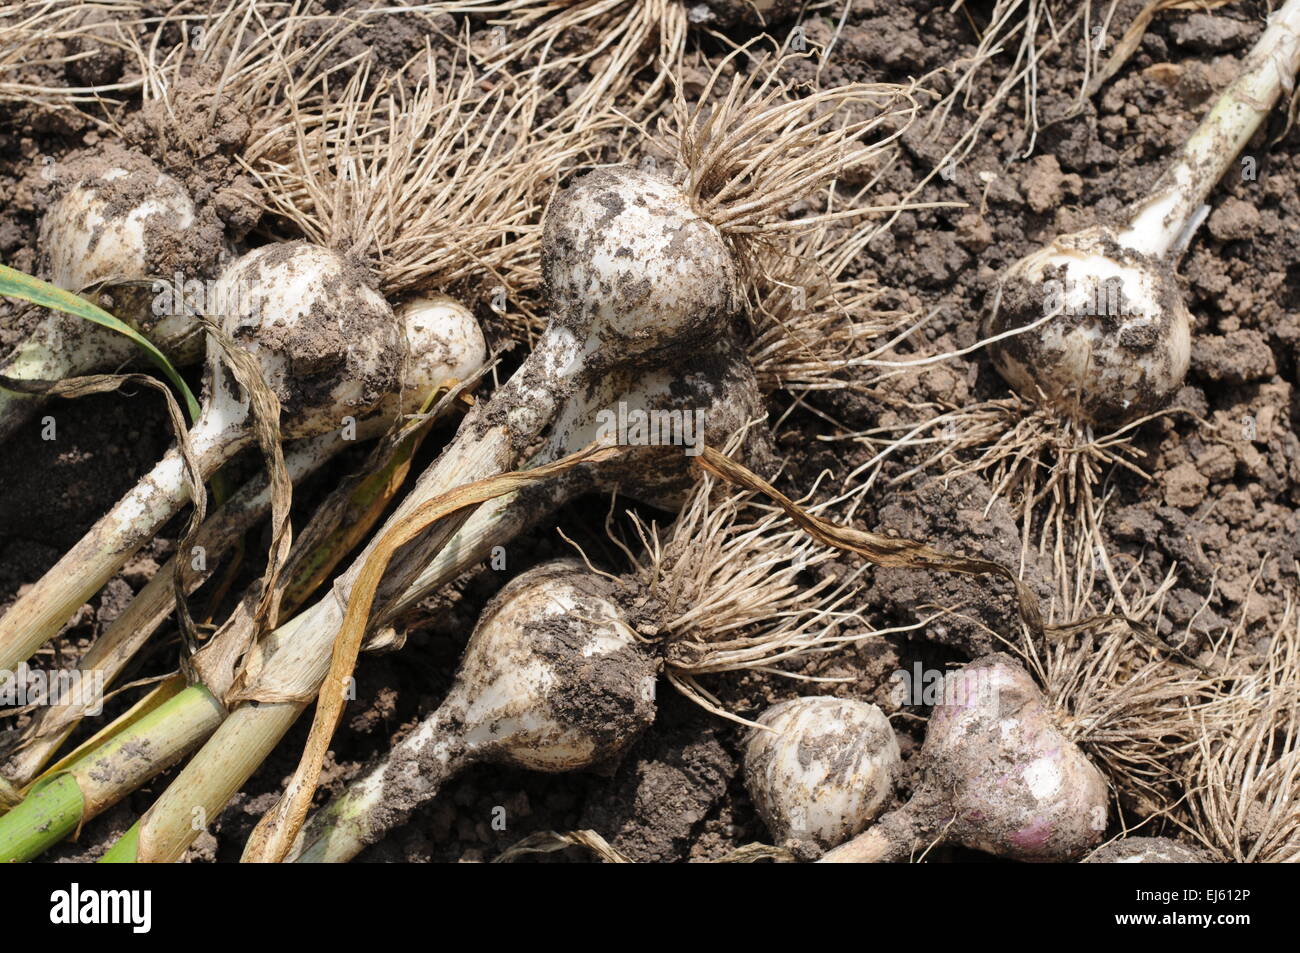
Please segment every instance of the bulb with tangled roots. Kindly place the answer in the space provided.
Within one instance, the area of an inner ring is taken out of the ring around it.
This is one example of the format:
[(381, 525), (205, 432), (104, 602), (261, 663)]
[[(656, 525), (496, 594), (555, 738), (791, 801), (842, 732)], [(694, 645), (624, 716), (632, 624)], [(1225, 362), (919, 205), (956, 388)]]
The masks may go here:
[(991, 348), (996, 369), (1022, 396), (1048, 404), (1067, 416), (1089, 424), (1119, 426), (1164, 407), (1183, 384), (1190, 361), (1191, 320), (1169, 264), (1122, 245), (1109, 228), (1099, 227), (1062, 237), (1014, 264), (1003, 277), (988, 331), (992, 336), (1028, 329), (999, 339)]

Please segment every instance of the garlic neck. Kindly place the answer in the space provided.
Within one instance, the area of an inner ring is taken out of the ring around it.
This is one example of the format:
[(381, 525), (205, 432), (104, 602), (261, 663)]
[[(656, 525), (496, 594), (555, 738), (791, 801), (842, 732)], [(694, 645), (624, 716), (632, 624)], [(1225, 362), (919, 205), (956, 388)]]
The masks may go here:
[(1119, 233), (1119, 242), (1136, 251), (1156, 257), (1181, 254), (1201, 216), (1200, 211), (1212, 191), (1274, 107), (1282, 92), (1292, 90), (1296, 72), (1300, 67), (1300, 0), (1290, 0), (1270, 18), (1269, 24), (1246, 59), (1239, 77), (1218, 98), (1210, 111), (1156, 183), (1148, 198), (1134, 206), (1128, 226)]

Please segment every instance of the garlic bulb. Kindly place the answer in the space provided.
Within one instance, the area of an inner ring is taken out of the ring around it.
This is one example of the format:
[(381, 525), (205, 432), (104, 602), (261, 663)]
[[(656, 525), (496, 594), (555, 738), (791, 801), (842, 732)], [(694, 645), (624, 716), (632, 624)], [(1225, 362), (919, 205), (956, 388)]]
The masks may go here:
[(778, 844), (811, 842), (826, 850), (848, 840), (877, 818), (889, 799), (901, 765), (899, 746), (888, 719), (877, 706), (863, 701), (822, 696), (799, 698), (770, 707), (756, 721), (766, 729), (751, 729), (744, 751), (744, 781), (759, 814)]
[(1045, 699), (1027, 671), (1008, 656), (1000, 653), (983, 657), (945, 676), (942, 702), (934, 707), (917, 762), (921, 776), (911, 800), (847, 843), (826, 854), (822, 862), (875, 862), (904, 860), (917, 855), (938, 841), (948, 841), (998, 856), (1025, 861), (1064, 861), (1077, 859), (1102, 840), (1107, 818), (1108, 788), (1103, 776), (1076, 745), (1062, 734)]
[(1048, 315), (1046, 322), (993, 344), (994, 363), (1010, 384), (1026, 398), (1040, 399), (1083, 422), (1118, 426), (1160, 409), (1180, 387), (1189, 366), (1191, 321), (1174, 275), (1176, 264), (1205, 216), (1209, 195), (1286, 90), (1290, 94), (1300, 62), (1300, 0), (1288, 0), (1272, 14), (1238, 76), (1220, 96), (1144, 198), (1137, 201), (1117, 227), (1100, 226), (1060, 238), (1011, 266), (1004, 276), (989, 330), (995, 334), (1026, 328)]
[[(125, 154), (98, 171), (82, 177), (55, 200), (43, 216), (38, 234), (48, 280), (59, 287), (77, 293), (103, 282), (125, 281), (138, 282), (160, 277), (159, 264), (168, 245), (184, 241), (186, 233), (195, 225), (197, 214), (191, 198), (181, 183), (141, 156)], [(153, 327), (152, 292), (123, 289), (113, 293), (125, 305), (114, 309), (116, 316), (164, 342), (176, 336), (166, 327)], [(183, 314), (164, 318), (173, 323), (185, 323), (175, 330), (190, 332), (194, 326)], [(195, 357), (202, 352), (202, 335), (191, 335)], [(120, 336), (101, 330), (110, 340), (120, 340)]]
[(443, 703), (380, 762), (306, 824), (295, 859), (299, 862), (344, 862), (404, 821), (416, 807), (433, 799), (446, 781), (470, 763), (484, 760), (550, 773), (584, 769), (620, 756), (654, 719), (657, 664), (641, 648), (602, 578), (588, 573), (572, 560), (557, 560), (526, 571), (502, 589), (483, 612), (468, 643), (455, 680)]
[(428, 395), (435, 387), (450, 381), (460, 381), (470, 378), (488, 362), (488, 346), (479, 322), (463, 304), (446, 295), (413, 297), (395, 308), (398, 321), (405, 329), (410, 357), (405, 390), (413, 388), (421, 395)]
[(1039, 327), (998, 341), (991, 352), (998, 371), (1017, 391), (1086, 421), (1117, 426), (1164, 407), (1183, 384), (1190, 362), (1191, 321), (1171, 266), (1160, 259), (1120, 245), (1111, 229), (1100, 227), (1059, 238), (1013, 265), (1003, 277), (999, 304), (988, 329), (992, 335), (1027, 326), (1046, 315), (1056, 315)]
[[(245, 254), (222, 271), (208, 317), (219, 318), (223, 332), (257, 357), (264, 379), (281, 403), (281, 433), (289, 439), (338, 428), (342, 416), (363, 414), (397, 389), (404, 373), (407, 351), (403, 327), (384, 298), (370, 286), (364, 270), (335, 251), (301, 241), (265, 246)], [(215, 381), (208, 391), (213, 425), (242, 431), (247, 413), (245, 400), (227, 371), (214, 365)]]
[(555, 196), (545, 218), (543, 274), (555, 319), (563, 325), (592, 330), (587, 354), (613, 364), (683, 353), (717, 335), (720, 323), (734, 312), (739, 304), (735, 258), (718, 229), (693, 211), (685, 193), (657, 173), (629, 166), (595, 169)]
[[(149, 338), (175, 365), (193, 364), (202, 357), (205, 336), (183, 307), (155, 307), (154, 279), (161, 278), (162, 261), (185, 246), (196, 220), (196, 208), (182, 185), (144, 157), (112, 149), (72, 166), (83, 169), (72, 185), (53, 201), (41, 220), (39, 235), (43, 275), (55, 286), (78, 294), (103, 282), (113, 283), (111, 313)], [(113, 370), (141, 357), (141, 349), (125, 336), (78, 317), (50, 310), (0, 363), (0, 374), (22, 381), (55, 380)], [(44, 404), (40, 397), (0, 389), (0, 440), (12, 434)]]

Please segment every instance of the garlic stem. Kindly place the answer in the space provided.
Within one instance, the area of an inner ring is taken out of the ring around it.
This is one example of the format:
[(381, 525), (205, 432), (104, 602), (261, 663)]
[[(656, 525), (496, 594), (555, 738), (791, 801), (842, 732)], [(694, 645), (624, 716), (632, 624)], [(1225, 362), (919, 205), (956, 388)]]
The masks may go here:
[(1269, 17), (1268, 26), (1244, 62), (1239, 76), (1217, 99), (1214, 106), (1157, 181), (1150, 194), (1134, 207), (1128, 226), (1118, 233), (1120, 242), (1137, 252), (1161, 258), (1174, 252), (1181, 239), (1184, 246), (1210, 193), (1272, 110), (1283, 91), (1291, 91), (1300, 65), (1300, 0), (1289, 0)]
[[(306, 437), (342, 426), (344, 416), (367, 414), (400, 384), (409, 351), (403, 330), (390, 306), (366, 284), (355, 266), (333, 251), (300, 241), (258, 248), (230, 264), (219, 279), (211, 307), (221, 312), (222, 332), (252, 354), (265, 384), (276, 393), (282, 408), (281, 433), (288, 437)], [(175, 448), (0, 619), (0, 672), (12, 670), (57, 633), (68, 618), (189, 500), (186, 466)], [(248, 399), (214, 353), (209, 359), (205, 405), (189, 437), (199, 478), (203, 480), (253, 440)]]
[[(109, 686), (170, 614), (175, 605), (174, 575), (176, 556), (161, 567), (109, 627), (100, 635), (78, 664), (78, 670), (87, 675), (97, 672), (105, 687)], [(191, 593), (207, 579), (223, 554), (270, 510), (271, 494), (269, 483), (264, 476), (251, 481), (225, 503), (221, 509), (206, 520), (194, 545), (203, 548), (205, 568), (191, 573), (188, 589)], [(285, 464), (291, 481), (295, 484), (339, 453), (348, 445), (337, 432), (300, 441), (286, 449)], [(16, 753), (6, 766), (5, 776), (20, 786), (32, 780), (73, 731), (80, 716), (58, 732), (36, 740)], [(45, 723), (68, 718), (70, 701), (61, 697), (42, 710), (28, 730), (29, 736), (39, 736)], [(89, 699), (74, 707), (84, 709)]]
[[(426, 471), (386, 525), (393, 526), (417, 506), (460, 485), (509, 471), (551, 422), (565, 399), (595, 385), (613, 369), (626, 366), (667, 366), (716, 336), (739, 302), (734, 256), (718, 229), (697, 214), (680, 188), (645, 170), (622, 166), (599, 169), (583, 176), (553, 198), (545, 218), (542, 266), (551, 306), (551, 322), (532, 354), (487, 403), (481, 404), (465, 419), (454, 441)], [(197, 804), (211, 817), (256, 770), (305, 703), (242, 704), (174, 780), (140, 826), (137, 857), (161, 862), (179, 858), (196, 833), (190, 817)], [(246, 691), (271, 697), (311, 699), (323, 680), (351, 590), (374, 545), (374, 541), (335, 582), (331, 593), (265, 638), (260, 676)], [(399, 551), (390, 563), (375, 602), (381, 608), (397, 599), (466, 521), (465, 515), (445, 520)], [(224, 687), (209, 686), (220, 698)]]
[[(422, 803), (434, 800), (444, 783), (477, 758), (477, 749), (457, 742), (459, 717), (440, 707), (390, 751), (381, 765), (348, 786), (344, 792), (309, 820), (300, 836), (300, 846), (293, 860), (297, 863), (345, 863), (401, 820), (382, 810), (389, 795), (389, 785), (400, 784), (406, 797)], [(383, 816), (384, 825), (377, 828), (373, 821)]]
[(917, 825), (918, 813), (905, 804), (903, 807), (886, 815), (877, 823), (852, 839), (829, 851), (819, 859), (818, 863), (891, 863), (906, 860), (913, 845), (924, 842), (935, 835), (933, 830), (923, 830)]
[(489, 760), (550, 773), (577, 770), (605, 763), (622, 754), (654, 718), (657, 663), (639, 644), (605, 578), (587, 572), (574, 560), (562, 559), (539, 565), (510, 581), (485, 608), (469, 640), (453, 684), (439, 708), (305, 827), (299, 861), (344, 862), (406, 820), (417, 807), (433, 799), (446, 779), (472, 761)]

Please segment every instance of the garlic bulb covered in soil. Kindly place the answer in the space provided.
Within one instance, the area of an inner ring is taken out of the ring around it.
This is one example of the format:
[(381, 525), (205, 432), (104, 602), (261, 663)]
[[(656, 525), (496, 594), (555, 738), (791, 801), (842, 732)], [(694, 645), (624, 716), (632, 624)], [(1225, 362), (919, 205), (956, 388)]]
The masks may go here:
[(654, 171), (623, 165), (601, 168), (580, 177), (553, 198), (545, 217), (542, 265), (554, 325), (590, 337), (585, 343), (586, 358), (606, 364), (621, 364), (634, 360), (648, 362), (690, 352), (690, 348), (712, 338), (739, 304), (736, 266), (730, 247), (718, 229), (694, 212), (682, 190)]
[(1054, 723), (1050, 707), (1030, 675), (1010, 657), (1000, 653), (986, 656), (944, 676), (943, 701), (934, 707), (917, 761), (920, 779), (910, 801), (849, 842), (826, 854), (822, 862), (877, 862), (905, 860), (941, 840), (1019, 861), (1065, 861), (1077, 859), (1101, 841), (1107, 818), (1107, 784), (1099, 771)]
[(1027, 326), (1049, 314), (1056, 314), (1038, 327), (994, 343), (994, 363), (1009, 383), (1028, 399), (1041, 399), (1086, 423), (1122, 425), (1161, 408), (1180, 387), (1189, 365), (1191, 323), (1173, 272), (1208, 209), (1206, 203), (1217, 184), (1285, 92), (1290, 95), (1300, 63), (1300, 0), (1287, 0), (1273, 12), (1235, 79), (1221, 94), (1148, 191), (1115, 227), (1100, 226), (1062, 237), (1011, 266), (1003, 279), (1000, 304), (990, 320), (993, 334)]
[(441, 384), (469, 379), (487, 363), (488, 355), (487, 343), (479, 322), (463, 304), (445, 295), (431, 295), (413, 298), (401, 303), (395, 310), (398, 321), (405, 329), (410, 357), (404, 391), (415, 390), (423, 397)]
[(823, 849), (834, 847), (861, 831), (880, 814), (892, 792), (901, 764), (898, 742), (886, 716), (876, 705), (861, 701), (824, 696), (799, 698), (769, 707), (756, 721), (766, 729), (751, 729), (744, 751), (745, 783), (756, 808), (777, 844), (810, 842)]
[[(58, 166), (59, 180), (69, 182), (46, 210), (39, 227), (40, 274), (52, 284), (77, 294), (105, 282), (112, 314), (143, 333), (176, 364), (194, 363), (203, 355), (204, 337), (194, 320), (180, 307), (153, 307), (159, 298), (152, 281), (180, 274), (187, 280), (211, 276), (224, 247), (218, 229), (201, 228), (194, 204), (183, 186), (145, 157), (111, 145)], [(123, 335), (63, 312), (44, 311), (38, 324), (0, 363), (1, 375), (22, 380), (52, 380), (113, 370), (143, 355), (138, 346)], [(43, 402), (35, 396), (0, 390), (0, 439), (13, 433)]]
[(571, 559), (541, 564), (511, 581), (485, 608), (468, 643), (454, 683), (440, 707), (394, 747), (386, 757), (306, 825), (295, 860), (299, 862), (344, 862), (403, 822), (415, 808), (435, 797), (443, 783), (467, 765), (482, 760), (550, 773), (590, 768), (621, 756), (654, 718), (657, 663), (640, 649), (604, 578), (589, 573)]
[(544, 772), (569, 771), (604, 763), (620, 756), (654, 718), (656, 663), (642, 652), (603, 580), (585, 571), (579, 562), (566, 559), (547, 563), (517, 577), (484, 613), (470, 641), (448, 700), (468, 730), (461, 737), (466, 748), (477, 748), (497, 762)]
[[(339, 426), (343, 416), (362, 414), (399, 388), (408, 354), (403, 326), (383, 297), (369, 285), (365, 270), (331, 249), (299, 241), (265, 246), (243, 255), (224, 270), (216, 286), (209, 317), (218, 318), (223, 331), (257, 358), (265, 381), (281, 402), (281, 434), (288, 439), (324, 432)], [(228, 371), (222, 370), (210, 389), (211, 406), (242, 422), (246, 414), (245, 397), (234, 388)]]
[[(464, 305), (447, 295), (430, 295), (407, 299), (394, 308), (394, 314), (405, 333), (405, 350), (407, 357), (404, 378), (375, 405), (356, 417), (357, 427), (352, 439), (369, 440), (382, 436), (400, 417), (419, 413), (427, 398), (439, 388), (468, 379), (481, 370), (488, 360), (487, 342), (478, 321)], [(327, 431), (321, 438), (322, 444), (338, 439), (337, 435)]]
[[(170, 277), (180, 269), (187, 280), (211, 273), (222, 249), (219, 238), (215, 249), (206, 243), (190, 242), (188, 234), (198, 223), (197, 209), (183, 185), (144, 156), (114, 147), (70, 161), (67, 175), (74, 183), (53, 200), (40, 222), (39, 241), (44, 275), (53, 285), (78, 293), (100, 283), (137, 282)], [(163, 343), (174, 336), (154, 327), (153, 290), (136, 288), (112, 288), (115, 315), (146, 333), (155, 332)], [(203, 336), (191, 334), (193, 355), (201, 354)], [(183, 321), (185, 316), (164, 315), (164, 320)], [(180, 330), (193, 331), (192, 321)]]
[(1190, 363), (1191, 320), (1169, 262), (1121, 244), (1113, 229), (1098, 227), (1060, 238), (1016, 263), (1004, 275), (988, 331), (994, 335), (1032, 324), (1049, 314), (1056, 315), (1035, 329), (1000, 340), (991, 349), (997, 371), (1023, 396), (1044, 401), (1067, 417), (1115, 427), (1162, 408), (1182, 386)]
[(1086, 863), (1209, 863), (1205, 853), (1169, 838), (1130, 836), (1102, 846), (1081, 862)]

